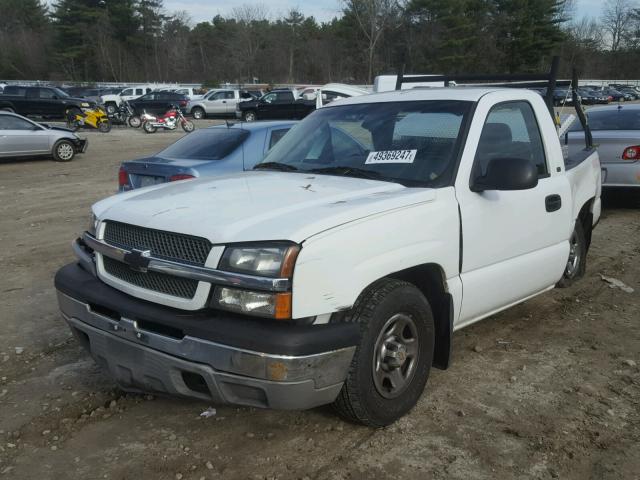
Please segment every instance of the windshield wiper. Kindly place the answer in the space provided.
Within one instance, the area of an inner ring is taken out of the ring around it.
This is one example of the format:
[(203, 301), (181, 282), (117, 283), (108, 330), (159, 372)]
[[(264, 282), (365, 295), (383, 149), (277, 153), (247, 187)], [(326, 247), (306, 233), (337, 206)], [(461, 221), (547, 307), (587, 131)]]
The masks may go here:
[(349, 176), (384, 181), (397, 182), (397, 180), (383, 175), (378, 172), (355, 167), (343, 166), (335, 166), (333, 167), (318, 168), (309, 170), (307, 171), (311, 173), (326, 174), (334, 174), (344, 176)]
[(282, 171), (295, 171), (299, 169), (292, 165), (287, 164), (279, 162), (275, 162), (271, 161), (272, 162), (257, 163), (253, 168), (254, 170), (263, 169), (268, 169)]

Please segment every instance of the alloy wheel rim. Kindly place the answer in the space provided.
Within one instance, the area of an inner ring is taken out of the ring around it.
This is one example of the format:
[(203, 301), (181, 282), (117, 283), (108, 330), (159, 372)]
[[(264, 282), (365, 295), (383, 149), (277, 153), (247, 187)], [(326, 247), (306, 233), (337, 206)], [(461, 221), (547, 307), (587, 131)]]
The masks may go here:
[(64, 143), (58, 146), (58, 154), (61, 159), (66, 160), (72, 158), (73, 154), (73, 148), (68, 144)]
[(579, 251), (578, 238), (577, 234), (574, 230), (570, 239), (570, 249), (569, 256), (567, 261), (566, 270), (566, 276), (570, 278), (574, 276), (577, 271), (580, 259)]
[(382, 329), (375, 343), (372, 370), (375, 388), (382, 397), (390, 399), (398, 397), (408, 388), (412, 381), (418, 364), (419, 350), (418, 329), (412, 317), (403, 313), (398, 313), (389, 318)]

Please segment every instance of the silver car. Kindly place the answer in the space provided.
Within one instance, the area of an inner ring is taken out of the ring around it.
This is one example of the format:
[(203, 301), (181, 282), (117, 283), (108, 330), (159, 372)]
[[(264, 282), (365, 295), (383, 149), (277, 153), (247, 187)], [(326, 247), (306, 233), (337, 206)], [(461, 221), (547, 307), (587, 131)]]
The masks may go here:
[(80, 138), (69, 129), (58, 127), (53, 127), (46, 124), (40, 124), (20, 115), (0, 110), (0, 158), (15, 158), (45, 156), (52, 157), (57, 161), (66, 162), (72, 160), (76, 154), (85, 152), (87, 147), (87, 140)]
[[(587, 112), (588, 121), (592, 132), (594, 143), (599, 153), (602, 171), (602, 187), (640, 187), (640, 104), (629, 104), (623, 105), (611, 105), (591, 108)], [(584, 146), (584, 135), (579, 122), (575, 122), (566, 136), (565, 140), (569, 147), (569, 154), (574, 153)]]

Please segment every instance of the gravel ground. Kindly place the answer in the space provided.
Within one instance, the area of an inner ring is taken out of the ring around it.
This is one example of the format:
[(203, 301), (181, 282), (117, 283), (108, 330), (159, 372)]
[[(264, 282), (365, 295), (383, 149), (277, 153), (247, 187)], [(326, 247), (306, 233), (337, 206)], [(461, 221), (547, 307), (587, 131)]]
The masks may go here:
[[(417, 407), (406, 417), (387, 429), (373, 430), (341, 422), (327, 407), (304, 412), (276, 412), (120, 393), (71, 337), (57, 310), (52, 280), (56, 269), (73, 260), (69, 242), (86, 226), (90, 204), (116, 191), (118, 162), (154, 153), (178, 138), (182, 132), (161, 132), (151, 135), (128, 129), (115, 129), (109, 134), (88, 133), (89, 151), (66, 165), (46, 160), (0, 163), (0, 293), (0, 478), (29, 479), (215, 479), (290, 479), (505, 478), (640, 479), (640, 331), (638, 327), (640, 297), (640, 196), (607, 196), (603, 218), (594, 235), (586, 277), (570, 289), (551, 291), (455, 334), (453, 366), (446, 372), (435, 370)], [(614, 277), (635, 289), (632, 294), (609, 286), (599, 275)], [(199, 414), (212, 406), (217, 414), (206, 419)]]

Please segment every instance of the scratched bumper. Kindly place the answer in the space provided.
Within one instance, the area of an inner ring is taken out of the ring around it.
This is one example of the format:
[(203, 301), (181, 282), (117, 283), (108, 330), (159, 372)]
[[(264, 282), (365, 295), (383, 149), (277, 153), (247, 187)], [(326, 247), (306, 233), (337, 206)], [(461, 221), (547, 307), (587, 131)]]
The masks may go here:
[(101, 312), (93, 311), (90, 305), (58, 291), (59, 306), (65, 319), (76, 337), (98, 364), (102, 366), (122, 389), (195, 398), (214, 402), (280, 409), (304, 409), (330, 403), (336, 398), (345, 379), (355, 348), (349, 347), (310, 355), (296, 356), (269, 354), (236, 348), (188, 336), (177, 338), (141, 328), (136, 321), (123, 317), (117, 320)]

